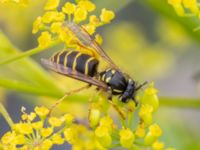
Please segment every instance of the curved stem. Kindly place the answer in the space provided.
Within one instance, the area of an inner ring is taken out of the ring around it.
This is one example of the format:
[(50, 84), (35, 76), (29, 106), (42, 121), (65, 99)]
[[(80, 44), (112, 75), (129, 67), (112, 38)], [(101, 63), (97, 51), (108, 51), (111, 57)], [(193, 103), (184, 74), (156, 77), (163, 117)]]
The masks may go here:
[(7, 122), (9, 125), (11, 129), (14, 124), (10, 116), (5, 108), (2, 104), (1, 102), (0, 105), (0, 112)]

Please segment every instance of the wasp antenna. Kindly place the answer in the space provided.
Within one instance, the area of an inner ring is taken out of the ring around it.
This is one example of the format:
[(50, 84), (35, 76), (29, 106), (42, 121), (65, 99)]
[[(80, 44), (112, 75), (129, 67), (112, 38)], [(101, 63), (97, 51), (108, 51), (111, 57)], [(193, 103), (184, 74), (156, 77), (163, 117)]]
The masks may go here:
[(135, 91), (136, 89), (136, 91), (140, 89), (145, 85), (149, 83), (146, 81), (145, 82), (141, 84), (137, 87), (136, 87)]

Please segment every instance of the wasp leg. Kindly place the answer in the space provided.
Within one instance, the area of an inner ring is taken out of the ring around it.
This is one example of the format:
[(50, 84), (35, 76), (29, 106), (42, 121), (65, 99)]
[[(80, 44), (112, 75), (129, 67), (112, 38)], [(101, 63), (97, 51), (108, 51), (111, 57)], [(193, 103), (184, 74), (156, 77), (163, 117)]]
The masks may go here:
[(87, 85), (82, 87), (71, 91), (66, 93), (65, 94), (65, 95), (55, 102), (55, 104), (50, 108), (49, 115), (50, 116), (53, 110), (66, 98), (71, 95), (75, 93), (77, 93), (81, 91), (90, 87), (91, 87), (91, 84), (89, 84)]
[(112, 91), (109, 87), (108, 96), (108, 98), (109, 102), (112, 106), (117, 112), (122, 119), (125, 120), (126, 118), (124, 114), (117, 105), (113, 103), (112, 98)]

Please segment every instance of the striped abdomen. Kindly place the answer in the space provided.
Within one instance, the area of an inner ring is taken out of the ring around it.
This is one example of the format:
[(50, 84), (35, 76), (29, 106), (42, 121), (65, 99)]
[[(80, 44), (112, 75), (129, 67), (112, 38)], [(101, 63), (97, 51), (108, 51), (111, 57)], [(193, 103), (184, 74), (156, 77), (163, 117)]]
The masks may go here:
[(91, 56), (87, 54), (82, 53), (78, 51), (62, 51), (53, 55), (50, 59), (52, 61), (58, 64), (60, 64), (66, 67), (70, 68), (86, 75), (93, 76), (97, 73), (97, 67), (99, 62), (98, 61), (96, 58)]

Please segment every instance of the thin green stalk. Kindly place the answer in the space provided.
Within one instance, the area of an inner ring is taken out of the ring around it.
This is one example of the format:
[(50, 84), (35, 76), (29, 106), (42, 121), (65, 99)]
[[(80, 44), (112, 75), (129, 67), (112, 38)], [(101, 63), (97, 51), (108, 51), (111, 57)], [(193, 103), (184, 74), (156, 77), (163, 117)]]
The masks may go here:
[(160, 97), (160, 105), (163, 106), (172, 107), (181, 108), (185, 108), (200, 109), (200, 99), (184, 98), (176, 97), (178, 98), (174, 97), (175, 98), (171, 97)]
[(14, 80), (8, 79), (2, 79), (1, 77), (0, 82), (0, 86), (2, 86), (2, 87), (14, 90), (21, 91), (26, 93), (30, 93), (33, 94), (46, 96), (58, 98), (59, 97), (63, 97), (61, 96), (65, 94), (61, 91), (60, 92), (51, 90), (52, 89), (44, 89), (41, 87), (31, 85), (33, 84), (28, 84), (21, 81)]
[(0, 105), (0, 112), (7, 122), (9, 124), (10, 128), (12, 128), (14, 124), (10, 116), (5, 108), (2, 104), (1, 102)]
[(0, 66), (3, 65), (8, 64), (15, 61), (20, 59), (26, 57), (36, 54), (42, 51), (46, 50), (59, 44), (61, 42), (59, 41), (56, 41), (52, 42), (49, 46), (44, 48), (42, 47), (37, 47), (26, 51), (17, 55), (11, 57), (5, 60), (1, 61), (0, 62)]

